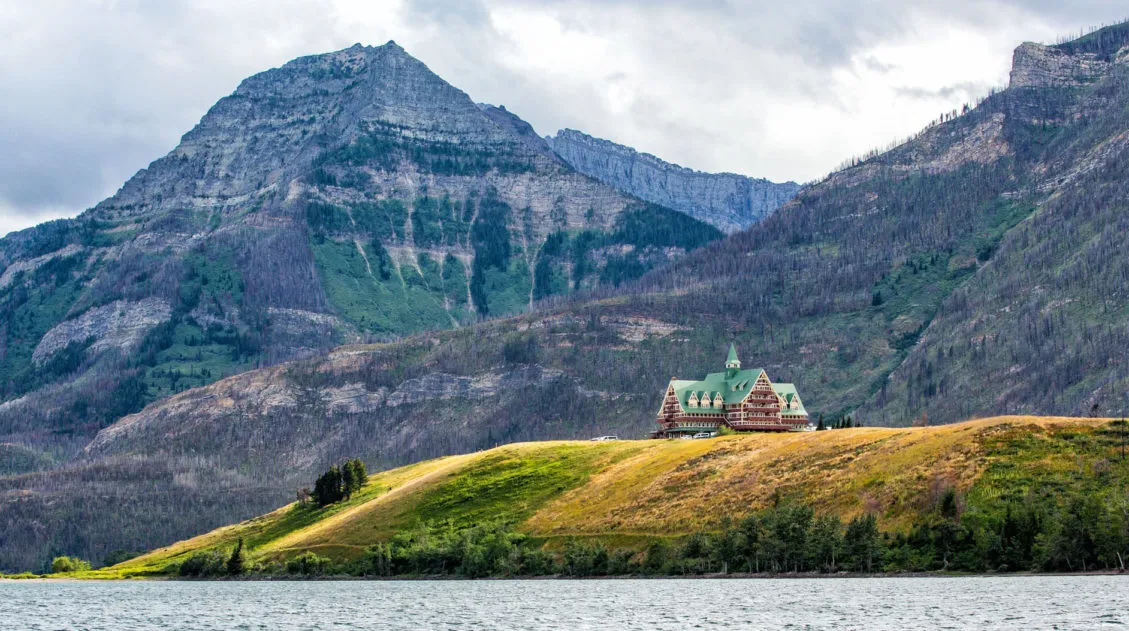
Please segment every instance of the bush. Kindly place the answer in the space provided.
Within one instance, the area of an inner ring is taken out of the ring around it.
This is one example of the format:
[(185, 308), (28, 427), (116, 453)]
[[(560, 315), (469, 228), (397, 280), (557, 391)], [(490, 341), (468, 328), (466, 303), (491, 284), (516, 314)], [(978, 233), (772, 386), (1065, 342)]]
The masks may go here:
[(224, 575), (227, 571), (225, 556), (217, 550), (197, 552), (193, 554), (181, 564), (178, 570), (178, 574), (183, 577), (212, 577)]
[(52, 573), (66, 573), (87, 571), (91, 569), (91, 564), (88, 562), (76, 557), (62, 556), (58, 556), (53, 559), (51, 566)]
[(322, 557), (312, 552), (307, 552), (290, 560), (287, 564), (286, 568), (288, 573), (293, 575), (312, 576), (320, 576), (328, 573), (331, 566), (331, 562), (328, 558)]

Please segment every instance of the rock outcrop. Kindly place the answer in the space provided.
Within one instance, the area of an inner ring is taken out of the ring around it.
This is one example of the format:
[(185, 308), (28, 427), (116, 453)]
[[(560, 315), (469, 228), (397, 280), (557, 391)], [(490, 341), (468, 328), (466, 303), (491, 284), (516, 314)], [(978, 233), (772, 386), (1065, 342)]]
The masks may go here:
[(168, 302), (159, 298), (148, 298), (137, 302), (119, 301), (85, 311), (79, 316), (56, 325), (45, 334), (33, 351), (32, 360), (39, 365), (70, 344), (84, 344), (90, 340), (89, 351), (96, 352), (117, 348), (123, 355), (135, 349), (151, 328), (168, 320), (171, 314), (171, 308)]
[(801, 187), (793, 182), (777, 183), (730, 173), (711, 174), (697, 171), (666, 162), (652, 155), (571, 129), (564, 129), (545, 139), (556, 153), (575, 169), (641, 199), (680, 211), (729, 233), (745, 229), (762, 220), (794, 196)]
[(1017, 47), (1014, 52), (1009, 87), (1018, 88), (1076, 87), (1093, 83), (1108, 71), (1110, 63), (1100, 58), (1098, 54), (1089, 52), (1077, 53), (1058, 47), (1026, 42)]

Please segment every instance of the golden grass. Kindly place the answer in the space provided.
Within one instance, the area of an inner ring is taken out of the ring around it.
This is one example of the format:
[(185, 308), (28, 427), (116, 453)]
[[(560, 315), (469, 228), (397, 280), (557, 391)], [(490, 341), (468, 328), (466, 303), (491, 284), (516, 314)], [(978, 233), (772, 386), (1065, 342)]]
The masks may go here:
[(819, 510), (848, 518), (865, 511), (877, 512), (884, 528), (898, 529), (907, 525), (947, 485), (966, 491), (988, 463), (980, 439), (983, 435), (1022, 425), (1049, 426), (1067, 424), (1099, 425), (1107, 420), (1042, 417), (999, 417), (951, 425), (921, 428), (861, 428), (813, 433), (739, 435), (703, 441), (669, 441), (599, 473), (588, 484), (566, 493), (525, 522), (522, 529), (534, 536), (684, 534), (727, 517), (740, 518), (752, 510), (767, 507), (775, 496), (803, 500)]

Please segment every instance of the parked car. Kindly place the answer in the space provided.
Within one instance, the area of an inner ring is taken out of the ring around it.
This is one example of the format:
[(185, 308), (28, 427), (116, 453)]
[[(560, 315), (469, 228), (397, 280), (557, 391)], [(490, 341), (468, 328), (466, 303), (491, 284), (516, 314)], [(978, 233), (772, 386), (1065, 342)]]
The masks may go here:
[(614, 435), (608, 435), (604, 436), (595, 437), (590, 439), (592, 441), (610, 441), (619, 440), (618, 436)]
[(700, 432), (694, 435), (693, 434), (693, 439), (699, 439), (712, 438), (717, 434), (710, 432)]

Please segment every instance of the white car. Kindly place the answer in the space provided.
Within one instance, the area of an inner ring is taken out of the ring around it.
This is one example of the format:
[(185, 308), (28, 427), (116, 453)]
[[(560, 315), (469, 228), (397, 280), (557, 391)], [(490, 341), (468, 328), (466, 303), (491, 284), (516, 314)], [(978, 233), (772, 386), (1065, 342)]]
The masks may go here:
[(592, 441), (610, 441), (619, 440), (617, 435), (608, 435), (604, 436), (595, 437), (590, 439)]
[(700, 432), (692, 436), (693, 439), (702, 439), (711, 438), (715, 436), (715, 434), (711, 432)]

